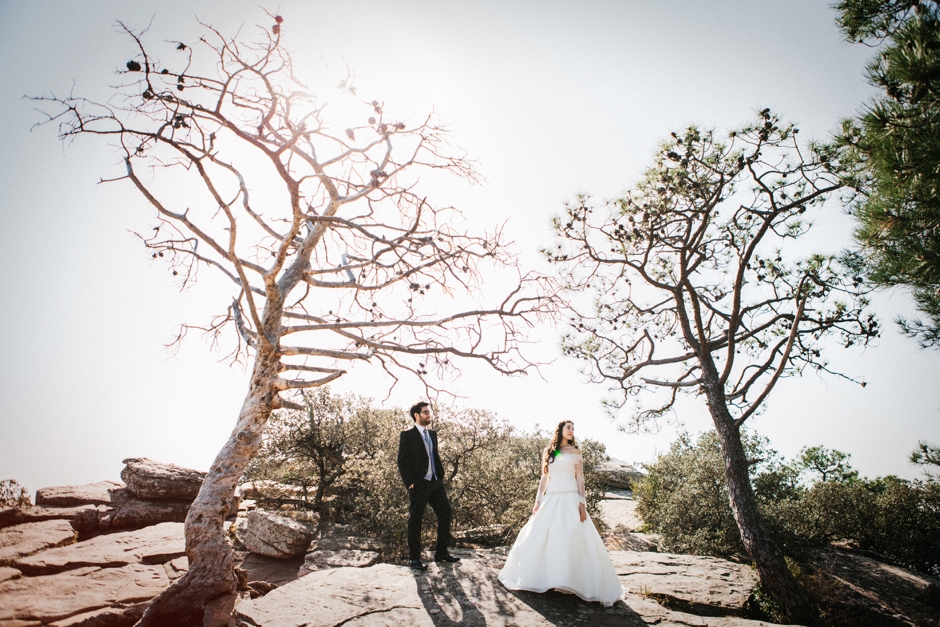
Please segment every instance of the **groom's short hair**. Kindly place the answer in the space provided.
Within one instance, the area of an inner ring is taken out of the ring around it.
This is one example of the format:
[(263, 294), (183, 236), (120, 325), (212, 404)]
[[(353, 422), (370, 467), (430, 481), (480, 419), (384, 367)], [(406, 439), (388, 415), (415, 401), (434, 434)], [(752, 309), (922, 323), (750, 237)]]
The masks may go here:
[(409, 412), (414, 422), (416, 422), (416, 415), (421, 413), (425, 407), (429, 407), (429, 403), (425, 402), (419, 402), (412, 406)]

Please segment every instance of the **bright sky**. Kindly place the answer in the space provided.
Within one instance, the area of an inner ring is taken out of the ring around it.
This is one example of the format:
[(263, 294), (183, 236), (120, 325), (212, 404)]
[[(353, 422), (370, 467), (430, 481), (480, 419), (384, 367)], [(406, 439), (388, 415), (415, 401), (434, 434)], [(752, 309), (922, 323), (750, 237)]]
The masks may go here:
[[(763, 1), (455, 2), (308, 2), (283, 0), (272, 7), (283, 16), (285, 37), (301, 77), (328, 85), (350, 66), (362, 98), (383, 100), (400, 119), (417, 120), (433, 109), (454, 128), (454, 143), (476, 160), (486, 182), (474, 188), (458, 182), (435, 191), (439, 202), (462, 208), (471, 228), (483, 229), (503, 222), (527, 264), (538, 264), (538, 249), (550, 243), (549, 221), (577, 191), (611, 198), (639, 178), (660, 139), (689, 122), (728, 129), (767, 105), (799, 124), (804, 138), (823, 138), (873, 94), (862, 73), (871, 50), (843, 43), (831, 10), (820, 0)], [(103, 99), (117, 69), (135, 54), (131, 41), (114, 27), (117, 19), (136, 29), (153, 21), (147, 42), (159, 47), (166, 39), (193, 42), (201, 32), (196, 17), (228, 33), (270, 22), (254, 2), (196, 2), (53, 1), (30, 3), (0, 0), (0, 146), (0, 329), (0, 479), (15, 478), (28, 488), (117, 479), (124, 457), (140, 456), (205, 469), (229, 435), (247, 388), (246, 372), (229, 366), (196, 334), (173, 356), (162, 349), (180, 322), (203, 323), (230, 303), (230, 290), (211, 280), (180, 294), (166, 267), (154, 263), (129, 231), (147, 229), (152, 214), (128, 183), (97, 185), (99, 179), (120, 173), (120, 159), (107, 145), (88, 139), (63, 147), (50, 127), (29, 130), (40, 117), (22, 96), (69, 92)], [(885, 292), (874, 301), (887, 330), (876, 347), (830, 351), (831, 364), (867, 381), (866, 389), (839, 379), (810, 376), (781, 383), (753, 427), (788, 457), (807, 445), (823, 445), (852, 454), (852, 463), (865, 475), (919, 476), (906, 459), (921, 438), (940, 445), (940, 352), (924, 352), (899, 334), (889, 320), (912, 309), (903, 292)], [(643, 462), (668, 447), (680, 426), (696, 433), (711, 426), (703, 401), (692, 398), (654, 434), (624, 434), (606, 419), (599, 405), (605, 390), (585, 384), (576, 364), (559, 356), (557, 329), (535, 330), (533, 357), (557, 360), (536, 377), (506, 379), (473, 367), (453, 385), (469, 406), (490, 408), (525, 430), (574, 418), (579, 435), (603, 440), (612, 456)], [(818, 223), (813, 242), (830, 251), (847, 244), (852, 222), (834, 205)], [(387, 389), (367, 368), (358, 368), (333, 387), (384, 400)], [(397, 387), (388, 403), (408, 406), (421, 392), (415, 381)]]

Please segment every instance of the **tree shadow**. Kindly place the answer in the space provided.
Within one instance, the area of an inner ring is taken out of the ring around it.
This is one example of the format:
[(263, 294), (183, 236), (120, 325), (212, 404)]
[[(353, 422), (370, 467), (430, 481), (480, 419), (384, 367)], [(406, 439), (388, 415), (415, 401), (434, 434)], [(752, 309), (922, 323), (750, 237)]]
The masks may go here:
[(432, 564), (427, 572), (413, 572), (422, 604), (436, 627), (512, 626), (517, 624), (539, 622), (539, 618), (552, 625), (571, 625), (578, 624), (607, 627), (643, 627), (648, 623), (621, 600), (607, 609), (600, 604), (583, 601), (575, 595), (551, 591), (544, 593), (508, 590), (497, 580), (497, 573), (505, 556), (467, 551), (459, 564)]

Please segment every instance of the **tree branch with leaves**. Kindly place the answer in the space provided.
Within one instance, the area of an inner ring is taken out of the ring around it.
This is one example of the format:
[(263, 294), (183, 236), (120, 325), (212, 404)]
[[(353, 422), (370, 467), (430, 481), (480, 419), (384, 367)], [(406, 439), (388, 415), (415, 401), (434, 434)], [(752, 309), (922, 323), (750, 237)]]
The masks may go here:
[(615, 394), (605, 403), (614, 416), (629, 411), (628, 429), (637, 430), (673, 410), (680, 393), (704, 396), (720, 438), (731, 502), (745, 548), (756, 563), (763, 588), (782, 604), (793, 621), (812, 621), (813, 610), (787, 568), (782, 555), (762, 527), (748, 477), (748, 461), (741, 443), (741, 427), (764, 407), (779, 379), (817, 370), (856, 380), (831, 368), (822, 355), (828, 337), (836, 337), (842, 345), (866, 344), (880, 332), (875, 318), (866, 311), (868, 286), (852, 269), (851, 256), (827, 254), (796, 255), (791, 252), (811, 227), (806, 215), (842, 187), (830, 157), (796, 142), (798, 130), (764, 109), (755, 121), (721, 139), (716, 133), (692, 127), (663, 143), (645, 177), (625, 196), (602, 204), (580, 195), (554, 223), (560, 242), (546, 253), (573, 292), (568, 302), (570, 329), (563, 340), (564, 353), (586, 363), (585, 372)]
[[(185, 524), (189, 573), (151, 604), (140, 624), (201, 624), (204, 603), (233, 592), (237, 584), (233, 553), (221, 530), (226, 510), (237, 481), (262, 442), (262, 432), (273, 409), (298, 406), (290, 394), (333, 382), (359, 363), (376, 364), (396, 381), (405, 374), (418, 377), (432, 396), (462, 360), (479, 361), (505, 375), (526, 373), (533, 365), (519, 352), (530, 326), (555, 314), (550, 283), (521, 272), (500, 231), (476, 236), (460, 229), (461, 216), (454, 208), (437, 206), (420, 192), (419, 175), (441, 171), (475, 182), (473, 163), (447, 146), (449, 131), (432, 115), (414, 124), (391, 117), (381, 101), (361, 102), (347, 76), (335, 97), (357, 111), (347, 125), (327, 116), (329, 102), (300, 82), (283, 42), (282, 17), (270, 15), (274, 25), (259, 29), (255, 40), (228, 38), (209, 25), (195, 47), (173, 41), (170, 62), (161, 61), (144, 43), (145, 33), (121, 26), (136, 48), (134, 56), (119, 73), (121, 81), (110, 97), (99, 103), (73, 95), (35, 98), (64, 142), (88, 135), (111, 143), (122, 158), (122, 173), (104, 180), (131, 185), (156, 213), (152, 231), (139, 237), (154, 259), (166, 262), (183, 289), (195, 283), (201, 270), (216, 271), (231, 287), (231, 299), (209, 325), (182, 325), (177, 341), (193, 328), (205, 331), (218, 343), (232, 337), (231, 359), (249, 364), (252, 373), (245, 401), (231, 435), (213, 463)], [(515, 288), (491, 305), (480, 306), (483, 274), (489, 271), (515, 276)]]

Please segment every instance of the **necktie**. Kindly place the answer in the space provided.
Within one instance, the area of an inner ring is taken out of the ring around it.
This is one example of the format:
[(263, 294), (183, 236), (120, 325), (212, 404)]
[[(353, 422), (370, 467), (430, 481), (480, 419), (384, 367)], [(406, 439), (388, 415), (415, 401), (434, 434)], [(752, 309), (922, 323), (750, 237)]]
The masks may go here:
[(432, 475), (432, 479), (436, 479), (436, 471), (433, 453), (433, 448), (429, 433), (427, 430), (424, 430), (424, 439), (430, 462)]

